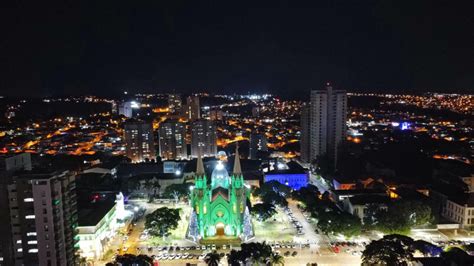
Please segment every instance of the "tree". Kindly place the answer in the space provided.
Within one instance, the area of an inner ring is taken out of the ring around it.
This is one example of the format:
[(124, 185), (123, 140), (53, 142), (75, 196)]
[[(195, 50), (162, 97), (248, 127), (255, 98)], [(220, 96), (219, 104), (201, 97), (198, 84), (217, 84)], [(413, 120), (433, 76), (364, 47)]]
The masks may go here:
[(124, 254), (125, 255), (121, 255), (117, 256), (113, 264), (111, 265), (118, 264), (125, 266), (145, 266), (152, 265), (153, 261), (154, 260), (150, 257), (146, 255), (142, 255)]
[(439, 256), (442, 252), (442, 248), (439, 247), (429, 242), (422, 240), (415, 240), (413, 244), (413, 248), (421, 253), (426, 257), (434, 257)]
[(267, 193), (272, 191), (277, 193), (286, 198), (287, 196), (288, 198), (291, 194), (291, 189), (289, 186), (282, 184), (279, 182), (275, 180), (273, 180), (271, 181), (265, 182), (260, 188), (260, 194), (263, 195)]
[(180, 198), (184, 198), (188, 196), (190, 192), (190, 188), (191, 184), (189, 183), (185, 183), (181, 184), (173, 184), (166, 187), (163, 194), (164, 194), (164, 197), (170, 198), (174, 198), (177, 202)]
[(412, 261), (414, 249), (413, 246), (414, 241), (409, 237), (393, 234), (395, 235), (385, 235), (382, 239), (373, 241), (367, 245), (365, 249), (362, 254), (362, 260), (364, 264), (369, 265), (379, 265), (381, 264), (391, 266), (408, 265), (408, 262)]
[(149, 230), (149, 234), (156, 236), (166, 237), (166, 236), (170, 235), (170, 231), (176, 229), (178, 225), (180, 218), (180, 209), (171, 209), (166, 207), (162, 207), (147, 215), (146, 214), (145, 228)]
[(251, 209), (251, 213), (257, 217), (257, 220), (262, 221), (262, 222), (267, 220), (274, 216), (277, 212), (274, 205), (267, 203), (258, 203), (260, 204), (255, 204)]
[(243, 259), (244, 258), (246, 258), (246, 260), (250, 259), (255, 263), (265, 263), (272, 254), (272, 248), (264, 242), (263, 243), (257, 242), (250, 242), (252, 243), (247, 243), (241, 244), (241, 250)]
[(276, 253), (272, 253), (269, 258), (268, 261), (271, 265), (284, 265), (284, 257)]
[(447, 250), (447, 251), (442, 253), (441, 256), (445, 261), (447, 266), (448, 265), (453, 265), (457, 266), (468, 265), (473, 265), (474, 261), (473, 257), (468, 255), (465, 251), (458, 247), (452, 247)]
[(219, 263), (221, 259), (220, 253), (219, 255), (216, 251), (211, 252), (213, 253), (208, 253), (204, 259), (204, 261), (208, 264), (206, 265), (213, 266), (218, 266)]
[(413, 226), (420, 226), (432, 223), (434, 219), (429, 205), (423, 202), (400, 200), (389, 206), (387, 210), (380, 210), (376, 215), (377, 224), (376, 229), (388, 234), (398, 233), (399, 234), (408, 234)]
[(368, 204), (365, 210), (365, 213), (363, 219), (364, 228), (369, 229), (367, 230), (373, 229), (377, 226), (378, 222), (379, 222), (377, 218), (378, 218), (377, 214), (379, 213), (380, 209), (379, 205), (377, 204)]
[(273, 205), (279, 205), (280, 207), (284, 207), (288, 206), (288, 202), (285, 198), (285, 197), (281, 195), (274, 191), (270, 191), (268, 192), (267, 192), (263, 195), (262, 200), (265, 203)]
[(228, 257), (228, 264), (232, 266), (239, 266), (242, 264), (244, 264), (247, 258), (245, 257), (243, 252), (232, 249), (229, 254)]
[(293, 191), (292, 194), (292, 198), (299, 201), (303, 203), (308, 207), (316, 205), (318, 203), (320, 195), (321, 195), (317, 187), (313, 185), (310, 184), (305, 187), (302, 187), (298, 190)]
[(341, 234), (347, 237), (352, 237), (358, 235), (360, 235), (362, 226), (359, 218), (355, 216), (345, 212), (330, 211), (328, 212), (321, 212), (318, 218), (318, 222), (317, 226), (323, 232), (327, 234)]
[(316, 173), (324, 177), (326, 177), (334, 174), (334, 172), (335, 168), (333, 160), (326, 154), (322, 154), (324, 155), (317, 156), (316, 160), (313, 161), (312, 164), (316, 165)]

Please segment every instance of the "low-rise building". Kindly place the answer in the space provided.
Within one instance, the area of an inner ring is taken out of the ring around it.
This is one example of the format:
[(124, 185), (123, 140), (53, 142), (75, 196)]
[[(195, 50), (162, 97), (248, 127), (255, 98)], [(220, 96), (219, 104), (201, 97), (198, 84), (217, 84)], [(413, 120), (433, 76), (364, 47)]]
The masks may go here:
[(304, 168), (295, 161), (291, 161), (286, 164), (284, 164), (279, 161), (274, 169), (264, 173), (264, 182), (274, 181), (278, 181), (279, 183), (287, 185), (293, 189), (297, 190), (308, 185), (309, 179), (309, 175), (308, 170)]
[(116, 234), (119, 224), (117, 221), (116, 208), (116, 203), (112, 200), (105, 200), (107, 201), (91, 203), (84, 207), (79, 207), (79, 217), (77, 231), (78, 229), (79, 247), (79, 255), (88, 259), (100, 259), (106, 250), (106, 247), (112, 237)]
[(388, 195), (374, 194), (359, 194), (361, 195), (356, 195), (352, 197), (348, 197), (343, 200), (343, 204), (344, 210), (360, 218), (362, 223), (368, 215), (372, 215), (368, 211), (369, 208), (374, 208), (377, 210), (383, 209), (387, 209), (390, 199)]
[(462, 195), (458, 195), (454, 197), (449, 197), (445, 202), (445, 204), (442, 209), (442, 216), (447, 219), (453, 222), (459, 223), (461, 227), (466, 228), (470, 228), (474, 226), (474, 193), (465, 193)]

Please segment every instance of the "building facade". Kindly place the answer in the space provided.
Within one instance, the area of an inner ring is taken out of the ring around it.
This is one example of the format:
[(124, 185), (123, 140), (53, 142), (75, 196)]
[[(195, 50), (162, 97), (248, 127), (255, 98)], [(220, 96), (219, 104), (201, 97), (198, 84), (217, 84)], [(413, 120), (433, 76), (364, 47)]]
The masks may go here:
[(168, 97), (168, 106), (170, 113), (175, 114), (181, 113), (182, 109), (182, 102), (181, 95), (179, 94), (169, 94)]
[(339, 145), (345, 140), (346, 136), (347, 102), (347, 95), (345, 90), (336, 90), (327, 82), (325, 89), (316, 90), (312, 90), (310, 98), (311, 102), (310, 107), (310, 126), (309, 130), (310, 134), (310, 161), (315, 160), (318, 156), (327, 155), (333, 164), (336, 165), (337, 159), (337, 153)]
[(186, 125), (183, 123), (176, 120), (168, 120), (160, 124), (159, 133), (159, 149), (161, 158), (164, 160), (186, 159), (188, 158), (187, 151), (187, 147), (185, 138), (186, 136)]
[(201, 118), (200, 105), (199, 97), (197, 96), (192, 95), (192, 96), (187, 97), (187, 106), (186, 104), (187, 109), (186, 112), (188, 121), (193, 121), (197, 120)]
[(75, 257), (77, 242), (76, 236), (77, 232), (77, 207), (75, 187), (75, 176), (66, 170), (65, 172), (39, 173), (35, 172), (13, 176), (12, 181), (8, 186), (8, 194), (9, 202), (8, 211), (10, 219), (10, 234), (4, 235), (3, 239), (10, 238), (13, 245), (13, 256), (14, 264), (4, 264), (8, 265), (49, 265), (54, 266), (75, 265)]
[(197, 158), (200, 154), (203, 157), (212, 157), (216, 156), (217, 152), (217, 145), (216, 126), (212, 121), (208, 120), (195, 120), (191, 125), (191, 157)]
[[(94, 209), (85, 209), (79, 210), (79, 217), (80, 215), (78, 230), (78, 240), (79, 252), (82, 257), (89, 259), (100, 259), (106, 250), (106, 247), (110, 240), (114, 237), (119, 226), (117, 222), (116, 208), (116, 204), (101, 204), (107, 206), (94, 206)], [(81, 211), (85, 214), (83, 218), (81, 218)]]
[(301, 124), (300, 147), (300, 158), (303, 163), (311, 163), (310, 158), (310, 137), (311, 133), (310, 128), (311, 130), (310, 117), (310, 106), (309, 104), (302, 106), (301, 112), (301, 116), (300, 120)]
[(442, 209), (442, 216), (450, 221), (454, 222), (459, 224), (461, 228), (469, 229), (474, 228), (474, 193), (466, 193), (460, 197), (452, 198), (448, 198), (445, 203)]
[(201, 239), (217, 238), (244, 239), (252, 234), (250, 218), (249, 212), (247, 206), (247, 201), (249, 197), (249, 190), (244, 184), (244, 180), (241, 173), (240, 162), (238, 154), (234, 163), (234, 170), (232, 176), (229, 175), (223, 163), (219, 161), (212, 173), (211, 178), (211, 185), (208, 184), (201, 157), (198, 158), (197, 168), (195, 176), (195, 186), (192, 192), (191, 199), (193, 210), (189, 231), (189, 234), (195, 238), (195, 240)]
[(124, 138), (126, 146), (126, 153), (127, 157), (131, 159), (133, 163), (141, 162), (147, 160), (156, 160), (156, 154), (154, 142), (153, 128), (152, 124), (144, 121), (131, 120), (125, 123), (124, 130)]

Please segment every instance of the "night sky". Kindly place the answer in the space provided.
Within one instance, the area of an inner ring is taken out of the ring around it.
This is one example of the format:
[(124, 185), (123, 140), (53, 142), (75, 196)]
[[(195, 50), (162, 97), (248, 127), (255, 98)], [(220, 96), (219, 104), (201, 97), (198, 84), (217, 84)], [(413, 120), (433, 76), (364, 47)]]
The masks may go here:
[(179, 1), (99, 1), (71, 0), (48, 4), (44, 1), (4, 1), (0, 10), (0, 94), (18, 96), (43, 96), (79, 94), (115, 95), (126, 89), (132, 92), (165, 92), (173, 90), (184, 93), (204, 91), (213, 92), (268, 92), (286, 96), (308, 94), (308, 89), (320, 87), (328, 79), (341, 88), (371, 90), (387, 88), (391, 91), (419, 92), (428, 90), (472, 92), (474, 87), (474, 1), (361, 0), (303, 1)]

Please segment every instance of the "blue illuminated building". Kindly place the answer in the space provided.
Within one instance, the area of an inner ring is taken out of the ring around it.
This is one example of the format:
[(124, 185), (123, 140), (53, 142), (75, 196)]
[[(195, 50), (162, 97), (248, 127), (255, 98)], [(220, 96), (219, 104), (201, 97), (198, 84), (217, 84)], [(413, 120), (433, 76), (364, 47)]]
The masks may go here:
[(309, 176), (308, 171), (296, 162), (291, 161), (284, 166), (286, 167), (276, 167), (276, 169), (269, 171), (264, 174), (264, 182), (267, 182), (275, 180), (282, 184), (284, 184), (290, 187), (295, 190), (297, 190), (308, 185), (309, 180)]

